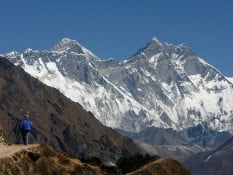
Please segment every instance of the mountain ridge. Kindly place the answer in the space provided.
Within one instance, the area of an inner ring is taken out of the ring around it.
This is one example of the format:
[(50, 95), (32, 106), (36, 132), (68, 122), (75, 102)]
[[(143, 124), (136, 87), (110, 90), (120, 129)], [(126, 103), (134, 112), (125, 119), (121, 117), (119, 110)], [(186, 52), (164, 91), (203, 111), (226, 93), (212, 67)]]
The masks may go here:
[(82, 54), (87, 55), (93, 57), (98, 57), (94, 55), (91, 51), (87, 49), (78, 42), (75, 40), (73, 40), (69, 38), (65, 38), (63, 39), (50, 50), (51, 51), (56, 53), (56, 52), (60, 53), (58, 52), (67, 52), (65, 51), (73, 52), (78, 54)]
[(29, 54), (27, 53), (17, 55), (13, 54), (6, 55), (10, 61), (17, 65), (23, 67), (26, 71), (46, 84), (56, 88), (74, 101), (78, 102), (87, 110), (92, 112), (96, 117), (100, 121), (105, 125), (115, 128), (119, 128), (124, 130), (137, 132), (151, 126), (181, 130), (205, 122), (209, 123), (209, 127), (215, 130), (233, 132), (232, 123), (233, 108), (230, 102), (233, 96), (233, 85), (216, 69), (194, 54), (190, 48), (184, 44), (176, 46), (168, 43), (162, 43), (157, 39), (152, 39), (152, 41), (127, 60), (120, 62), (115, 61), (112, 59), (103, 61), (96, 57), (89, 56), (84, 54), (78, 54), (68, 51), (60, 53), (47, 52), (43, 51)]
[(54, 148), (75, 154), (81, 158), (92, 157), (97, 156), (104, 160), (112, 162), (117, 161), (120, 157), (129, 156), (142, 151), (129, 139), (119, 135), (109, 127), (104, 126), (94, 117), (92, 113), (85, 110), (83, 108), (80, 104), (74, 102), (67, 98), (56, 89), (45, 85), (25, 72), (21, 67), (14, 66), (10, 61), (5, 58), (0, 57), (0, 106), (1, 124), (4, 130), (5, 141), (10, 144), (16, 143), (16, 139), (19, 134), (17, 128), (18, 123), (23, 117), (24, 111), (30, 111), (30, 118), (33, 122), (33, 131), (29, 138), (32, 143), (44, 143), (48, 144)]
[(120, 130), (117, 130), (117, 132), (124, 136), (128, 137), (135, 141), (139, 147), (140, 147), (150, 154), (155, 155), (153, 154), (158, 154), (162, 157), (170, 157), (179, 161), (184, 162), (188, 158), (194, 154), (205, 151), (210, 150), (215, 150), (227, 140), (233, 136), (228, 132), (220, 132), (214, 131), (207, 127), (207, 125), (203, 126), (199, 124), (198, 126), (189, 128), (185, 130), (179, 131), (174, 130), (170, 128), (166, 129), (151, 127), (141, 131), (137, 133), (132, 133)]
[(233, 83), (233, 77), (227, 77), (228, 80), (232, 83)]
[(232, 164), (233, 156), (233, 137), (231, 137), (231, 138), (221, 145), (216, 149), (211, 151), (202, 152), (197, 154), (195, 154), (189, 158), (183, 164), (195, 173), (199, 175), (206, 175), (204, 174), (213, 175), (231, 175), (233, 172)]

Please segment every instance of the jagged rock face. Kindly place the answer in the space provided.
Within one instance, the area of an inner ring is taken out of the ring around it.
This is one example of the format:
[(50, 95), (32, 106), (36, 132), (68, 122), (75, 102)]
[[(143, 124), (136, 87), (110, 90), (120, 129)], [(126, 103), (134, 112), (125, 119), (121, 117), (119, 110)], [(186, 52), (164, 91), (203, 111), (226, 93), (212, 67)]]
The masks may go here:
[(228, 131), (233, 133), (233, 101), (233, 85), (216, 69), (194, 54), (190, 48), (183, 44), (177, 46), (170, 44), (161, 42), (154, 37), (151, 42), (129, 59), (119, 63), (113, 59), (103, 61), (101, 60), (77, 42), (69, 39), (64, 39), (50, 51), (44, 51), (40, 52), (31, 50), (21, 54), (13, 52), (5, 56), (15, 64), (24, 68), (24, 70), (48, 85), (57, 88), (68, 97), (75, 101), (80, 103), (85, 109), (92, 112), (100, 122), (108, 126), (134, 132), (139, 131), (152, 126), (163, 128), (172, 128), (176, 130), (180, 130), (188, 128), (203, 122), (206, 122), (211, 129), (218, 131)]
[(124, 156), (129, 156), (141, 151), (137, 147), (131, 140), (120, 135), (110, 128), (103, 126), (93, 115), (82, 108), (79, 104), (72, 101), (67, 98), (57, 90), (43, 84), (23, 71), (20, 67), (16, 67), (6, 59), (0, 57), (0, 108), (1, 124), (4, 130), (6, 143), (15, 143), (17, 134), (17, 124), (23, 117), (24, 111), (30, 111), (30, 118), (33, 123), (34, 130), (30, 136), (30, 143), (47, 143), (55, 148), (75, 154), (82, 158), (89, 157), (100, 157), (106, 161), (115, 161)]

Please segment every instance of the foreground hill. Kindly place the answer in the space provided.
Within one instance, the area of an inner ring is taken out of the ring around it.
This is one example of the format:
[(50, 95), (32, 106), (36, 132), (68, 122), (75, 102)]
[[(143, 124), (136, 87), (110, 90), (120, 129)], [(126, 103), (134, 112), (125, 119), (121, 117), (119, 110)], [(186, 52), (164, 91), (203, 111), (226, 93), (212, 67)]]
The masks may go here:
[(216, 150), (202, 153), (196, 154), (189, 158), (185, 163), (185, 165), (198, 175), (207, 175), (205, 174), (212, 175), (232, 175), (233, 173), (233, 169), (232, 165), (233, 159), (233, 136), (232, 138), (222, 145), (217, 149)]
[[(63, 152), (59, 152), (46, 145), (35, 144), (26, 146), (20, 145), (12, 145), (10, 146), (4, 143), (2, 137), (2, 131), (0, 127), (0, 174), (3, 175), (9, 174), (12, 175), (25, 175), (27, 174), (40, 175), (101, 175), (105, 174), (106, 175), (122, 175), (121, 169), (112, 167), (112, 169), (107, 167), (91, 165), (91, 164), (84, 163), (79, 160), (74, 156)], [(176, 161), (171, 159), (159, 159), (146, 165), (145, 165), (140, 169), (127, 175), (140, 175), (138, 174), (155, 175), (192, 175), (189, 171)], [(126, 164), (125, 167), (129, 167)]]
[(46, 143), (57, 149), (72, 153), (82, 158), (97, 156), (106, 161), (115, 161), (124, 156), (130, 156), (139, 152), (141, 152), (134, 143), (129, 139), (118, 134), (110, 128), (103, 126), (91, 113), (86, 111), (77, 103), (73, 102), (55, 89), (47, 86), (23, 71), (20, 67), (16, 67), (5, 58), (0, 57), (0, 108), (1, 124), (5, 132), (4, 133), (5, 139), (7, 143), (15, 143), (17, 134), (16, 128), (17, 124), (23, 117), (24, 111), (30, 111), (30, 119), (33, 121), (34, 129), (30, 139), (32, 143)]
[(101, 175), (105, 174), (101, 169), (95, 166), (90, 165), (83, 163), (75, 157), (61, 152), (57, 152), (45, 145), (35, 144), (37, 145), (23, 146), (16, 146), (0, 145), (0, 154), (1, 152), (0, 161), (0, 174), (3, 175), (9, 174), (12, 175), (24, 175), (28, 174), (37, 175), (84, 175), (88, 174), (93, 175)]
[(178, 162), (174, 160), (170, 159), (168, 159), (162, 158), (164, 159), (160, 159), (146, 165), (140, 169), (134, 172), (127, 174), (128, 175), (194, 175), (189, 170), (184, 167)]

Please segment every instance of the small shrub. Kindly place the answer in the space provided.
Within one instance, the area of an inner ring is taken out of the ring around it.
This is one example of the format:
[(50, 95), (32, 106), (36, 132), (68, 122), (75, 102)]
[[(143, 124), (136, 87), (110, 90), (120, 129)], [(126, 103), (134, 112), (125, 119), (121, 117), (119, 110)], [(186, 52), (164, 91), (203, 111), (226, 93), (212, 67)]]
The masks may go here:
[(160, 158), (158, 157), (160, 156), (152, 156), (148, 154), (144, 155), (140, 154), (137, 154), (131, 157), (126, 158), (122, 158), (118, 160), (117, 165), (121, 170), (122, 173), (128, 173), (134, 171), (138, 169), (146, 164), (147, 164)]

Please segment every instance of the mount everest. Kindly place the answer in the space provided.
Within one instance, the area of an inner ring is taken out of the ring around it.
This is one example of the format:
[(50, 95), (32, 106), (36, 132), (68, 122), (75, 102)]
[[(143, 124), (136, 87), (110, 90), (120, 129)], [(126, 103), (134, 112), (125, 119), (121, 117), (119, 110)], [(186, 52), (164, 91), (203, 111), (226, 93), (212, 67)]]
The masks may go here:
[(21, 66), (24, 70), (44, 83), (58, 89), (69, 98), (79, 103), (87, 110), (92, 112), (99, 121), (108, 126), (114, 128), (119, 128), (126, 131), (137, 132), (149, 127), (172, 128), (176, 130), (180, 130), (188, 128), (198, 124), (207, 123), (210, 128), (217, 131), (228, 131), (233, 133), (233, 84), (215, 68), (194, 54), (192, 50), (184, 44), (174, 45), (160, 41), (154, 38), (130, 58), (120, 62), (113, 59), (106, 60), (102, 60), (75, 40), (66, 38), (61, 41), (49, 51), (40, 51), (28, 49), (23, 53), (13, 52), (3, 55), (16, 65)]

